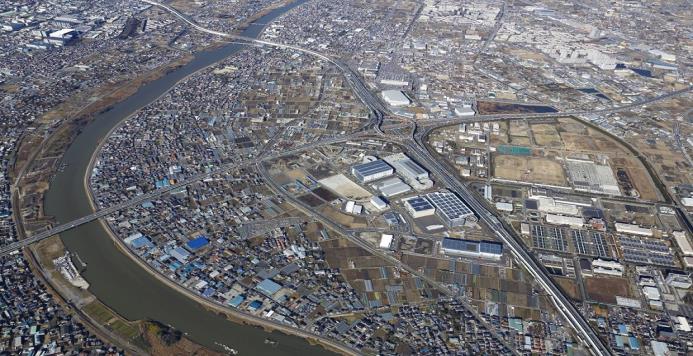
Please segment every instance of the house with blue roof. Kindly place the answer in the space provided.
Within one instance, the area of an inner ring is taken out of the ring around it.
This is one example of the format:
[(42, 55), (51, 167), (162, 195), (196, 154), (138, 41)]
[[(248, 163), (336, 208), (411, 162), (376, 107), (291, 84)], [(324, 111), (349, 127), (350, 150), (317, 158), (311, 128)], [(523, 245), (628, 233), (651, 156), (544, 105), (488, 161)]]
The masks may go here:
[(249, 304), (248, 308), (252, 311), (254, 311), (260, 308), (262, 305), (263, 304), (262, 301), (258, 300), (255, 300)]
[(209, 244), (210, 241), (203, 235), (201, 235), (187, 242), (185, 246), (187, 250), (194, 253), (195, 252), (205, 247)]
[(268, 296), (272, 296), (273, 295), (281, 289), (281, 285), (275, 282), (270, 279), (264, 279), (264, 280), (256, 285), (256, 289), (262, 293)]
[(170, 251), (170, 255), (174, 258), (180, 262), (184, 264), (188, 262), (187, 261), (191, 254), (187, 251), (181, 247), (177, 247)]
[(227, 304), (233, 307), (237, 307), (236, 308), (245, 300), (245, 296), (241, 294), (236, 296), (230, 300), (229, 300)]

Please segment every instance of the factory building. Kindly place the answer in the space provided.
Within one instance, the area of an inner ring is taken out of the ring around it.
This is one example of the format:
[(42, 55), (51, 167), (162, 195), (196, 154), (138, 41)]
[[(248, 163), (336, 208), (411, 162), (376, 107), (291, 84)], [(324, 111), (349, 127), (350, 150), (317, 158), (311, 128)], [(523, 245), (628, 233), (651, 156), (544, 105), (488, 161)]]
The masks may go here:
[(616, 276), (622, 276), (624, 272), (624, 268), (622, 264), (615, 261), (605, 260), (599, 259), (595, 259), (592, 263), (593, 273), (600, 274)]
[(419, 191), (429, 189), (433, 186), (433, 182), (429, 179), (429, 172), (427, 171), (404, 153), (398, 153), (383, 158), (384, 160), (394, 168), (396, 173), (400, 175), (403, 179), (415, 189)]
[(547, 214), (545, 218), (547, 223), (558, 225), (568, 225), (572, 227), (581, 228), (584, 224), (584, 219), (580, 217), (565, 216), (561, 215), (551, 214)]
[(383, 196), (387, 198), (402, 194), (411, 191), (411, 187), (403, 182), (402, 180), (396, 177), (392, 177), (375, 183), (371, 186), (381, 192)]
[(361, 183), (365, 183), (369, 182), (392, 175), (394, 173), (394, 169), (384, 161), (380, 159), (373, 161), (364, 163), (352, 166), (351, 172)]
[(474, 215), (471, 209), (454, 193), (447, 191), (440, 191), (427, 194), (426, 197), (433, 205), (436, 208), (436, 212), (441, 219), (450, 227), (459, 226), (464, 224), (467, 218)]
[(386, 90), (382, 92), (382, 96), (386, 103), (391, 106), (405, 106), (410, 105), (411, 101), (402, 91), (398, 90)]
[(391, 248), (394, 236), (391, 234), (382, 234), (381, 237), (379, 244), (379, 248), (385, 249), (389, 249)]
[(436, 210), (434, 206), (424, 197), (417, 196), (408, 199), (404, 201), (405, 207), (412, 216), (412, 217), (417, 218), (433, 215)]
[(683, 255), (686, 256), (693, 256), (693, 248), (687, 236), (686, 237), (686, 232), (682, 231), (675, 231), (674, 233), (673, 231), (673, 236)]
[(387, 209), (388, 205), (383, 199), (377, 196), (373, 196), (370, 200), (370, 202), (375, 208), (379, 210), (383, 210)]
[(537, 209), (542, 212), (555, 214), (572, 215), (576, 216), (580, 214), (577, 205), (563, 202), (557, 201), (552, 197), (536, 196), (530, 196), (529, 199), (537, 201)]
[(635, 235), (646, 236), (650, 237), (653, 236), (653, 232), (651, 228), (643, 228), (637, 225), (624, 223), (615, 223), (615, 228), (617, 232)]
[(441, 245), (442, 252), (448, 255), (457, 255), (471, 257), (485, 258), (497, 260), (501, 258), (503, 250), (502, 244), (497, 242), (481, 241), (475, 241), (462, 239), (444, 238)]
[(611, 169), (608, 165), (601, 165), (591, 161), (572, 158), (568, 158), (566, 161), (569, 179), (576, 190), (609, 195), (620, 196), (621, 194), (617, 181)]

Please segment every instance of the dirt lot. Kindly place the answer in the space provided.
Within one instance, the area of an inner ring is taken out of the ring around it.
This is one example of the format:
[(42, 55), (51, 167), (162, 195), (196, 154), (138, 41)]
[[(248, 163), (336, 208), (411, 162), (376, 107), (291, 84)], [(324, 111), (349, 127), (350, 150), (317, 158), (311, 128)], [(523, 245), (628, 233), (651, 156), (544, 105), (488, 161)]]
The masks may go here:
[(560, 136), (557, 130), (555, 125), (543, 124), (536, 124), (531, 126), (532, 131), (536, 145), (541, 146), (553, 148), (563, 148), (564, 146)]
[(633, 297), (631, 294), (629, 284), (627, 279), (616, 277), (590, 277), (584, 279), (585, 289), (589, 299), (597, 302), (615, 304), (616, 302), (616, 296), (628, 297), (629, 298)]
[(493, 159), (493, 174), (496, 178), (560, 186), (567, 186), (566, 176), (562, 167), (557, 161), (544, 158), (527, 157), (504, 155), (496, 155)]
[(654, 184), (647, 171), (637, 159), (633, 157), (626, 158), (614, 158), (612, 161), (612, 167), (616, 169), (620, 168), (624, 168), (634, 188), (639, 194), (641, 199), (655, 201), (660, 199)]
[(559, 286), (571, 299), (579, 301), (583, 300), (579, 291), (577, 285), (573, 279), (569, 278), (557, 277), (553, 277), (554, 280)]

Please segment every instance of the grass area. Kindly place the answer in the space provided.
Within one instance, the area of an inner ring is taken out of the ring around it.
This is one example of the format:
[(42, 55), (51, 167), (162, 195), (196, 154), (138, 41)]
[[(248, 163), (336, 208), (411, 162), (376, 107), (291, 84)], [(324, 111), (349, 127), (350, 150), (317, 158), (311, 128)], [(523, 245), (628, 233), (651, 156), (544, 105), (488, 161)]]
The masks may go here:
[(82, 310), (93, 319), (97, 322), (115, 333), (125, 340), (133, 341), (137, 341), (141, 334), (138, 322), (130, 322), (123, 319), (108, 308), (99, 301), (93, 301), (85, 306)]

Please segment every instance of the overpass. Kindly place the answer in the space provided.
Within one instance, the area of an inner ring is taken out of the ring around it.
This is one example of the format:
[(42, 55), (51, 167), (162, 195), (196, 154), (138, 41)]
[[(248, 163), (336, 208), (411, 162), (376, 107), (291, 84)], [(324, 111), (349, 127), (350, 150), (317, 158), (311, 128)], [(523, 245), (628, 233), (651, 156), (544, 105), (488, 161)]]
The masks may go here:
[[(466, 122), (514, 119), (539, 119), (572, 116), (608, 114), (625, 110), (688, 93), (693, 87), (688, 87), (684, 89), (623, 106), (593, 111), (574, 111), (550, 113), (526, 113), (481, 115), (464, 118), (430, 120), (422, 124), (423, 132), (412, 131), (413, 139), (390, 138), (391, 141), (404, 145), (409, 153), (450, 188), (461, 196), (475, 212), (481, 221), (490, 227), (494, 232), (508, 247), (513, 255), (546, 291), (558, 310), (574, 329), (583, 343), (596, 355), (606, 355), (611, 354), (577, 309), (573, 306), (556, 286), (546, 272), (504, 226), (490, 211), (427, 150), (421, 141), (426, 132), (434, 128)], [(297, 147), (283, 152), (226, 164), (209, 172), (195, 174), (171, 186), (154, 190), (83, 217), (36, 234), (20, 241), (0, 248), (0, 256), (8, 254), (22, 247), (108, 215), (158, 197), (171, 191), (179, 189), (210, 176), (231, 170), (256, 165), (260, 162), (323, 145), (338, 143), (365, 137), (370, 128), (374, 128), (380, 136), (384, 136), (380, 127), (384, 116), (389, 110), (367, 87), (356, 73), (344, 63), (309, 49), (210, 30), (198, 25), (170, 6), (150, 0), (141, 0), (147, 3), (164, 8), (197, 30), (214, 35), (241, 41), (279, 48), (296, 50), (319, 58), (335, 65), (340, 69), (358, 97), (373, 113), (372, 120), (364, 129), (356, 133), (338, 138), (330, 138)], [(375, 251), (374, 253), (393, 263), (400, 268), (418, 276), (422, 275), (391, 256)], [(348, 231), (342, 231), (351, 241), (369, 251), (373, 250), (372, 246)], [(431, 279), (424, 276), (426, 281), (449, 296), (456, 295), (453, 291)], [(328, 225), (340, 231), (331, 221), (321, 219)], [(281, 191), (281, 187), (273, 186), (275, 190)], [(401, 127), (409, 127), (412, 123), (408, 123)]]
[(601, 340), (581, 314), (556, 286), (546, 271), (541, 267), (524, 247), (505, 227), (500, 220), (487, 209), (483, 205), (464, 184), (458, 180), (426, 149), (423, 143), (410, 140), (406, 140), (401, 143), (407, 147), (407, 151), (423, 166), (428, 169), (448, 187), (462, 198), (475, 213), (479, 220), (486, 224), (504, 244), (508, 247), (515, 258), (534, 278), (537, 282), (547, 293), (559, 312), (575, 330), (578, 337), (589, 349), (593, 354), (602, 356), (611, 354), (610, 350), (603, 344)]
[(251, 158), (235, 162), (228, 163), (208, 172), (197, 173), (175, 184), (165, 187), (159, 188), (103, 209), (99, 209), (93, 213), (38, 233), (13, 243), (0, 247), (0, 256), (5, 256), (23, 247), (37, 242), (52, 236), (82, 225), (114, 213), (159, 197), (172, 191), (180, 189), (214, 175), (241, 168), (247, 168), (257, 163), (258, 161), (275, 159), (282, 156), (307, 150), (320, 146), (349, 141), (360, 136), (364, 136), (364, 133), (356, 133), (358, 134), (347, 135), (339, 137), (332, 137), (296, 147), (279, 153), (265, 155), (257, 159)]

